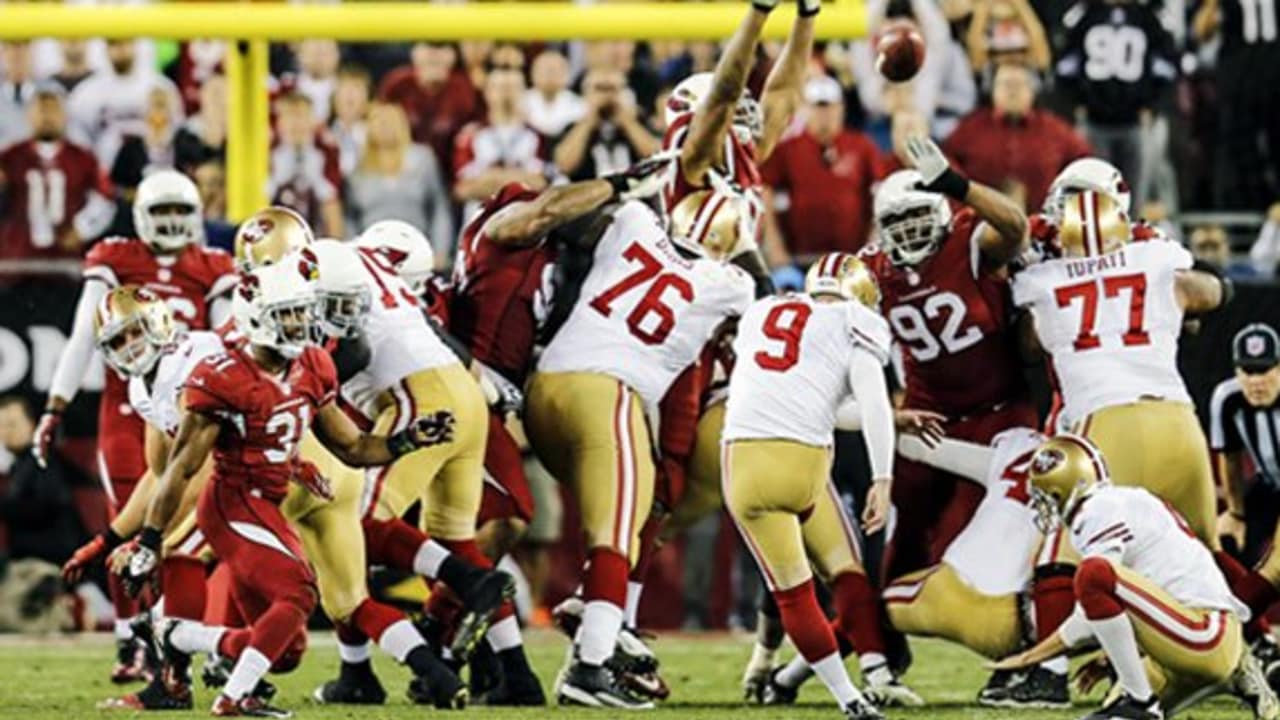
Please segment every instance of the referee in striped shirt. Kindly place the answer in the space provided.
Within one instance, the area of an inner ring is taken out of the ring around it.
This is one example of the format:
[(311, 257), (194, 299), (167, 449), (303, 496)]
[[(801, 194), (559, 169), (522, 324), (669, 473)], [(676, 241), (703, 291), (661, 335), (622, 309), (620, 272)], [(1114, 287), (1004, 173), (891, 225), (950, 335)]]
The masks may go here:
[[(1225, 489), (1226, 509), (1218, 519), (1218, 533), (1227, 543), (1234, 541), (1238, 550), (1251, 557), (1252, 551), (1271, 539), (1280, 511), (1280, 353), (1280, 337), (1271, 326), (1255, 322), (1239, 331), (1233, 340), (1234, 377), (1224, 380), (1213, 391), (1210, 412), (1210, 443), (1220, 481)], [(1252, 482), (1246, 482), (1246, 453), (1252, 473)]]

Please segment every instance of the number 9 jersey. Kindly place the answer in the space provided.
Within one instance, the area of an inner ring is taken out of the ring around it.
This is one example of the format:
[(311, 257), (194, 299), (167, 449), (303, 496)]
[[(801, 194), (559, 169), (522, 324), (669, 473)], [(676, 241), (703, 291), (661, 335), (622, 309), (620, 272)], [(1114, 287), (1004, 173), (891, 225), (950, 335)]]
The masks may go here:
[(831, 446), (839, 403), (851, 394), (849, 377), (852, 355), (859, 350), (871, 353), (882, 365), (889, 360), (890, 332), (885, 320), (860, 303), (848, 301), (829, 303), (819, 302), (804, 294), (767, 297), (752, 304), (739, 322), (734, 348), (736, 362), (731, 375), (722, 439), (726, 441), (752, 439), (787, 439), (818, 447)]
[(1050, 355), (1064, 404), (1058, 427), (1068, 428), (1101, 408), (1130, 403), (1146, 397), (1190, 404), (1191, 400), (1176, 366), (1177, 341), (1184, 316), (1175, 294), (1176, 272), (1191, 269), (1192, 256), (1176, 242), (1154, 240), (1129, 244), (1106, 255), (1052, 259), (1024, 269), (1016, 275), (1012, 284), (1014, 303), (1032, 311), (1041, 344)]
[(581, 298), (542, 355), (538, 368), (541, 372), (595, 372), (615, 377), (637, 392), (647, 408), (656, 408), (677, 375), (694, 361), (722, 319), (741, 314), (753, 300), (755, 283), (740, 268), (704, 258), (687, 259), (673, 246), (659, 217), (644, 204), (632, 201), (621, 206), (593, 252), (593, 265), (582, 287)]

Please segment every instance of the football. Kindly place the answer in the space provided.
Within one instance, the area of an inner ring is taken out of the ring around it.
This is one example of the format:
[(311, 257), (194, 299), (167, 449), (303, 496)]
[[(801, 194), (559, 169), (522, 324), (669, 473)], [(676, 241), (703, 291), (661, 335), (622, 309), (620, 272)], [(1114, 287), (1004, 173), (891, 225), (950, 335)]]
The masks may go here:
[(902, 19), (895, 19), (885, 23), (877, 35), (875, 46), (876, 57), (875, 64), (876, 70), (886, 79), (892, 82), (904, 82), (913, 78), (924, 62), (925, 47), (922, 35), (912, 22)]

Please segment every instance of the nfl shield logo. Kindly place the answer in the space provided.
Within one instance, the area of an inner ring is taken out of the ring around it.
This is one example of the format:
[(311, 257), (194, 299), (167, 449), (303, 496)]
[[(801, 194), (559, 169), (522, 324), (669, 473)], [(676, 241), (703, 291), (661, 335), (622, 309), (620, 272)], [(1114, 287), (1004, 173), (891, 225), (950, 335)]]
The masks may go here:
[(1259, 335), (1246, 338), (1245, 347), (1246, 354), (1250, 356), (1261, 356), (1265, 351), (1265, 338)]

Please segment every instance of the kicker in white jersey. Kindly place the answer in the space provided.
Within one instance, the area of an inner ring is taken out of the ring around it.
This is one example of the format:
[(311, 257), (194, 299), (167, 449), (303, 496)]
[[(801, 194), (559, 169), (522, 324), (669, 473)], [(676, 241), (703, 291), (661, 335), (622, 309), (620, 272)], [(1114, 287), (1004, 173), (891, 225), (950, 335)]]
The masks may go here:
[(1177, 341), (1184, 317), (1175, 292), (1176, 272), (1192, 268), (1192, 256), (1178, 244), (1159, 240), (1128, 244), (1106, 255), (1048, 260), (1017, 273), (1012, 284), (1014, 303), (1031, 310), (1042, 346), (1050, 354), (1065, 404), (1059, 426), (1066, 429), (1096, 410), (1148, 398), (1190, 403), (1190, 397), (1176, 367)]
[(850, 301), (831, 303), (820, 302), (807, 295), (796, 294), (764, 298), (752, 304), (740, 321), (733, 349), (737, 359), (730, 380), (723, 439), (788, 439), (815, 446), (830, 446), (840, 403), (852, 393), (849, 376), (852, 354), (861, 350), (871, 353), (881, 365), (888, 361), (891, 340), (887, 321), (860, 303)]
[(737, 267), (704, 258), (688, 259), (671, 243), (661, 219), (643, 203), (632, 201), (621, 206), (594, 251), (593, 266), (584, 282), (578, 303), (542, 355), (537, 369), (543, 372), (595, 372), (615, 377), (637, 392), (647, 407), (655, 407), (679, 373), (692, 363), (724, 318), (741, 314), (751, 302), (755, 286), (749, 275)]
[(217, 333), (200, 331), (186, 334), (176, 348), (162, 355), (156, 363), (154, 376), (149, 384), (142, 376), (131, 376), (128, 387), (129, 403), (149, 425), (171, 436), (175, 434), (181, 419), (180, 397), (182, 387), (193, 369), (207, 357), (226, 352), (222, 338)]

